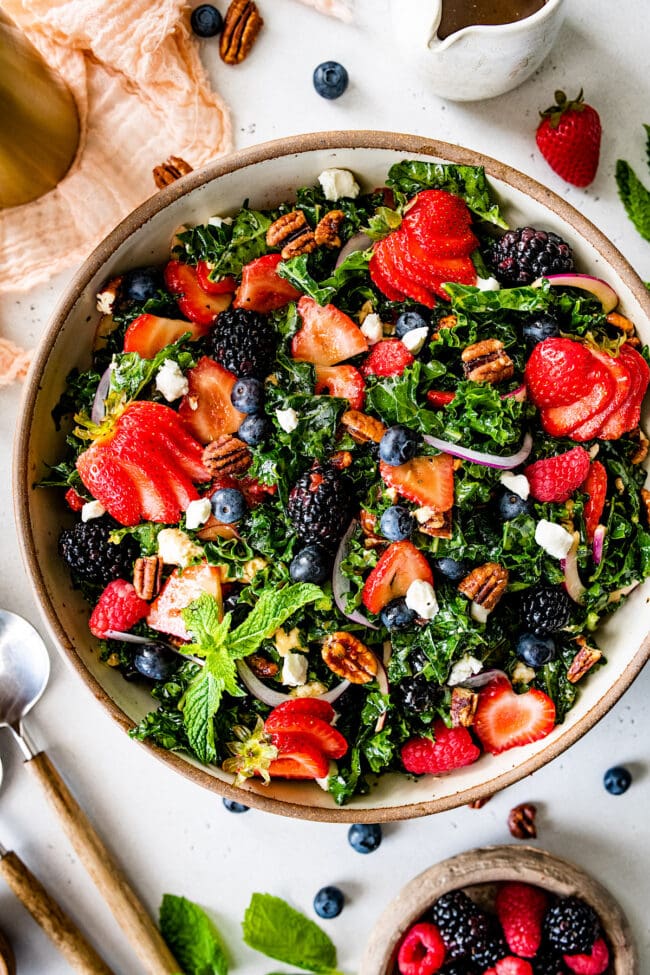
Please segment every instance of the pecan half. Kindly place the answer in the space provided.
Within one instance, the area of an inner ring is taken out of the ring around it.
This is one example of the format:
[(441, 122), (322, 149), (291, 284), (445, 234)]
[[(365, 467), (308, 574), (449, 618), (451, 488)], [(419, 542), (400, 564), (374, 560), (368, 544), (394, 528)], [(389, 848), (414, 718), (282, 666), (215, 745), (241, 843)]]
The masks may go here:
[(383, 548), (387, 544), (387, 540), (376, 533), (377, 519), (375, 515), (362, 508), (360, 512), (359, 519), (362, 531), (364, 535), (364, 547), (368, 549), (379, 548)]
[(278, 218), (268, 229), (266, 235), (267, 246), (281, 248), (281, 258), (285, 260), (304, 254), (311, 253), (317, 246), (315, 237), (302, 211), (294, 210)]
[(512, 836), (518, 839), (523, 839), (536, 838), (537, 834), (535, 823), (537, 808), (534, 804), (528, 803), (523, 803), (511, 809), (508, 816), (508, 827)]
[(418, 522), (418, 529), (423, 533), (433, 537), (439, 537), (447, 539), (451, 539), (452, 535), (452, 511), (438, 512), (433, 509), (429, 509), (431, 512), (430, 516), (424, 521), (420, 521), (416, 513), (416, 518)]
[(514, 372), (514, 364), (504, 349), (502, 342), (496, 339), (486, 339), (466, 347), (461, 354), (465, 376), (471, 381), (478, 382), (497, 383), (511, 378)]
[(433, 341), (440, 338), (440, 330), (454, 328), (457, 324), (457, 316), (452, 314), (452, 315), (443, 316), (437, 323), (437, 327), (432, 336)]
[(338, 231), (345, 217), (343, 210), (332, 210), (325, 214), (323, 218), (318, 223), (314, 231), (315, 240), (317, 245), (332, 248), (337, 248), (341, 246), (341, 241)]
[(155, 185), (159, 190), (179, 179), (180, 177), (192, 172), (193, 167), (181, 158), (174, 156), (170, 156), (164, 162), (153, 169), (153, 177)]
[(348, 451), (344, 450), (340, 450), (333, 453), (330, 457), (330, 464), (337, 469), (342, 470), (349, 468), (353, 462), (352, 454)]
[(637, 465), (643, 462), (647, 456), (650, 445), (650, 442), (639, 426), (633, 432), (629, 434), (630, 439), (638, 441), (638, 447), (630, 459), (630, 460), (633, 465)]
[(617, 312), (612, 312), (606, 316), (606, 321), (615, 328), (627, 336), (631, 336), (635, 334), (635, 325), (630, 319)]
[(116, 300), (118, 295), (122, 280), (122, 276), (118, 276), (113, 278), (106, 282), (96, 296), (96, 309), (103, 315), (111, 315)]
[(357, 410), (348, 410), (341, 417), (340, 422), (346, 431), (356, 443), (379, 442), (385, 433), (387, 428), (381, 421), (362, 412)]
[(254, 674), (260, 678), (270, 678), (277, 675), (279, 668), (276, 663), (260, 654), (254, 654), (247, 658), (247, 662)]
[(212, 476), (220, 474), (237, 475), (245, 473), (252, 463), (252, 453), (246, 444), (238, 438), (227, 434), (223, 434), (205, 446), (202, 455), (202, 463)]
[(452, 727), (469, 727), (474, 723), (474, 718), (478, 703), (478, 694), (468, 689), (458, 686), (454, 686), (451, 697), (451, 717)]
[(580, 647), (571, 664), (567, 673), (567, 680), (573, 684), (577, 683), (603, 656), (600, 650), (588, 646), (584, 637), (578, 637), (576, 641)]
[(488, 795), (475, 800), (467, 804), (468, 808), (475, 810), (479, 810), (489, 802), (493, 797), (492, 795)]
[(647, 524), (650, 526), (650, 489), (642, 488), (640, 492), (641, 498), (642, 503), (644, 507), (646, 520)]
[(459, 591), (478, 604), (484, 607), (487, 611), (491, 611), (497, 604), (507, 588), (510, 573), (498, 563), (488, 562), (472, 570), (458, 585)]
[(220, 42), (219, 52), (223, 61), (229, 64), (237, 64), (242, 62), (248, 55), (263, 25), (263, 20), (260, 15), (256, 4), (251, 0), (232, 0), (225, 16)]
[(322, 648), (322, 658), (331, 671), (344, 679), (356, 684), (365, 684), (371, 682), (376, 676), (378, 672), (378, 661), (373, 652), (355, 636), (349, 633), (341, 631), (330, 634), (325, 641)]
[(139, 557), (134, 564), (133, 581), (133, 585), (137, 595), (142, 599), (148, 601), (152, 599), (158, 593), (160, 589), (163, 566), (163, 559), (159, 556)]

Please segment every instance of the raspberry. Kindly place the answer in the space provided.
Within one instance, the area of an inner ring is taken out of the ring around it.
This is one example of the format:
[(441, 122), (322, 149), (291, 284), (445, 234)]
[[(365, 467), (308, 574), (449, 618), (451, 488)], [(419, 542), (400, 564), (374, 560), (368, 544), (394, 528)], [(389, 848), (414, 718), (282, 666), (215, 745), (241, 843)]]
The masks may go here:
[(509, 956), (498, 961), (495, 968), (490, 970), (495, 975), (533, 975), (533, 970), (531, 964), (526, 960), (512, 956)]
[(89, 626), (92, 634), (101, 639), (105, 638), (108, 630), (128, 631), (148, 613), (149, 609), (148, 603), (138, 597), (132, 584), (124, 579), (118, 579), (109, 583), (102, 593), (90, 617)]
[(375, 375), (384, 376), (401, 375), (406, 367), (410, 366), (415, 361), (413, 356), (400, 339), (388, 339), (376, 343), (361, 366), (360, 371), (364, 377)]
[(577, 975), (602, 975), (608, 967), (609, 963), (609, 952), (606, 944), (602, 937), (596, 940), (590, 953), (588, 954), (564, 955), (564, 961), (568, 968)]
[(539, 460), (525, 468), (524, 472), (530, 484), (530, 493), (535, 500), (543, 502), (565, 502), (585, 480), (589, 472), (590, 464), (590, 458), (588, 453), (584, 448), (577, 446), (566, 452), (546, 459)]
[(533, 958), (539, 949), (542, 939), (542, 924), (548, 904), (547, 896), (541, 889), (522, 883), (505, 883), (498, 891), (495, 904), (499, 920), (509, 947), (512, 952), (525, 958)]
[(75, 489), (71, 487), (65, 494), (65, 500), (69, 507), (74, 512), (80, 512), (86, 502), (83, 497), (80, 496)]
[(398, 967), (402, 975), (432, 975), (440, 970), (445, 958), (446, 950), (438, 929), (431, 923), (420, 923), (413, 926), (407, 933), (400, 946), (398, 956)]
[(401, 748), (402, 761), (406, 770), (415, 774), (439, 774), (471, 764), (480, 757), (480, 749), (475, 745), (467, 728), (460, 727), (448, 729), (442, 720), (437, 720), (434, 725), (435, 742), (425, 738), (413, 738)]

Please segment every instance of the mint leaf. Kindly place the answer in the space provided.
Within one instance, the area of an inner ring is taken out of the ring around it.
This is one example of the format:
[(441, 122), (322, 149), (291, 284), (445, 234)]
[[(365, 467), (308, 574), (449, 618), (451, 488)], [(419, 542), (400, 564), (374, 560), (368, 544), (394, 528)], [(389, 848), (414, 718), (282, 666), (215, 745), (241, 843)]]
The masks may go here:
[(197, 905), (183, 897), (165, 894), (160, 907), (159, 921), (161, 933), (175, 958), (181, 966), (185, 975), (227, 975), (228, 965), (220, 936), (207, 914)]
[(224, 645), (230, 628), (231, 614), (227, 614), (220, 622), (220, 607), (215, 597), (207, 593), (203, 593), (182, 611), (183, 620), (188, 630), (194, 637), (195, 642), (185, 647), (183, 651), (205, 657), (210, 653), (219, 649)]
[(216, 761), (216, 755), (213, 718), (218, 709), (225, 684), (216, 678), (206, 666), (192, 681), (179, 703), (179, 707), (183, 713), (183, 721), (190, 745), (198, 758), (206, 764)]
[(306, 605), (324, 598), (324, 594), (321, 588), (310, 583), (298, 583), (277, 591), (265, 590), (248, 616), (240, 626), (230, 634), (228, 641), (228, 653), (232, 659), (239, 659), (253, 653), (265, 639), (269, 639), (275, 632), (292, 615)]
[(637, 230), (644, 239), (650, 240), (650, 193), (640, 181), (633, 170), (627, 162), (619, 159), (616, 165), (616, 179), (619, 195), (629, 218)]
[(337, 961), (336, 949), (330, 938), (313, 922), (280, 898), (267, 894), (253, 893), (242, 924), (244, 941), (253, 949), (282, 962), (316, 973), (329, 973), (335, 970)]

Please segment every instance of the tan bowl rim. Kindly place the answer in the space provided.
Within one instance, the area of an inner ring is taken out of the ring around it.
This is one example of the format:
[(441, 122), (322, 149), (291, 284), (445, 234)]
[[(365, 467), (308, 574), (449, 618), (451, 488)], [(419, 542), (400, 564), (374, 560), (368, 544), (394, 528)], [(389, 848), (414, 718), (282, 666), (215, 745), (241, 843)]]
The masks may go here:
[[(120, 244), (167, 205), (199, 187), (233, 171), (271, 159), (325, 149), (383, 149), (413, 155), (428, 155), (460, 165), (484, 166), (486, 173), (513, 187), (551, 210), (591, 243), (628, 286), (650, 319), (650, 295), (640, 277), (601, 231), (563, 199), (533, 179), (496, 160), (469, 149), (415, 135), (379, 131), (347, 130), (304, 134), (266, 142), (226, 156), (182, 178), (155, 194), (118, 224), (94, 250), (70, 282), (38, 346), (27, 381), (14, 441), (13, 470), (14, 507), (22, 555), (36, 592), (40, 611), (55, 643), (95, 697), (126, 732), (135, 724), (114, 702), (80, 659), (59, 621), (54, 604), (49, 597), (38, 560), (29, 514), (30, 483), (26, 475), (31, 417), (39, 392), (41, 379), (58, 332), (75, 305), (79, 294)], [(420, 817), (454, 808), (494, 794), (545, 765), (575, 743), (614, 705), (641, 670), (650, 654), (649, 634), (616, 682), (582, 718), (540, 753), (480, 785), (446, 797), (404, 805), (375, 808), (324, 808), (288, 802), (229, 785), (175, 754), (146, 741), (141, 744), (169, 766), (196, 783), (220, 795), (269, 812), (312, 821), (339, 822), (386, 822)]]
[(397, 946), (408, 929), (415, 923), (437, 898), (452, 890), (509, 880), (532, 884), (564, 896), (575, 894), (582, 897), (598, 912), (602, 927), (612, 950), (612, 963), (609, 968), (616, 975), (638, 975), (638, 953), (630, 924), (619, 903), (603, 884), (580, 866), (538, 847), (504, 844), (472, 849), (433, 864), (404, 885), (379, 916), (369, 936), (360, 967), (360, 975), (389, 975)]

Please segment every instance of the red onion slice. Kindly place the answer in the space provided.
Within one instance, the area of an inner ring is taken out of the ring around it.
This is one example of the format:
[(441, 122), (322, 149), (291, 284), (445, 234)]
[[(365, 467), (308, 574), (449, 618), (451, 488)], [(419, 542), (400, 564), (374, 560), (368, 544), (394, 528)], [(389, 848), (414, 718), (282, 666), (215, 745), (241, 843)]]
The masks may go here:
[(513, 398), (518, 402), (524, 402), (527, 397), (527, 392), (526, 385), (522, 384), (516, 389), (502, 396), (502, 399)]
[[(381, 694), (385, 696), (389, 696), (390, 690), (386, 669), (380, 661), (376, 678)], [(385, 710), (377, 719), (375, 727), (375, 733), (382, 731), (385, 725), (387, 714)], [(384, 658), (385, 656), (385, 647), (384, 649)]]
[(502, 456), (486, 453), (463, 447), (429, 435), (424, 435), (423, 440), (430, 445), (441, 451), (451, 455), (477, 464), (495, 469), (506, 470), (515, 468), (524, 462), (532, 451), (533, 441), (530, 433), (526, 433), (520, 450), (515, 454), (507, 456)]
[(111, 368), (109, 365), (102, 375), (99, 382), (94, 399), (91, 412), (91, 419), (93, 423), (98, 424), (103, 420), (105, 413), (105, 401), (109, 392)]
[(599, 565), (602, 562), (604, 541), (607, 531), (606, 525), (599, 524), (594, 531), (594, 536), (592, 542), (592, 555), (595, 565)]
[(351, 254), (358, 251), (363, 251), (372, 245), (372, 241), (365, 233), (357, 233), (350, 238), (342, 248), (338, 256), (334, 268), (338, 268), (343, 261)]
[(565, 559), (561, 560), (560, 564), (564, 572), (565, 586), (567, 592), (571, 599), (579, 605), (583, 602), (586, 589), (581, 580), (579, 575), (577, 561), (577, 553), (580, 537), (577, 531), (574, 535), (574, 541)]
[[(244, 660), (238, 660), (236, 664), (239, 676), (249, 692), (264, 703), (271, 707), (275, 707), (289, 700), (294, 700), (294, 695), (273, 690), (267, 686), (255, 676)], [(318, 699), (333, 704), (349, 686), (349, 681), (345, 680), (326, 693), (318, 696)]]
[(508, 679), (504, 671), (495, 668), (491, 668), (474, 675), (461, 682), (459, 686), (475, 690), (479, 690), (498, 678), (504, 677)]
[[(551, 285), (571, 287), (589, 292), (600, 301), (605, 313), (609, 313), (618, 305), (619, 299), (617, 294), (609, 284), (601, 279), (587, 274), (566, 273), (545, 276)], [(539, 287), (545, 278), (539, 278), (533, 282), (532, 287)]]
[(350, 612), (346, 611), (346, 596), (350, 589), (350, 582), (341, 572), (340, 566), (347, 552), (349, 542), (356, 528), (357, 520), (353, 519), (339, 545), (334, 562), (332, 582), (333, 593), (337, 609), (351, 621), (375, 630), (379, 628), (371, 622), (358, 610)]

